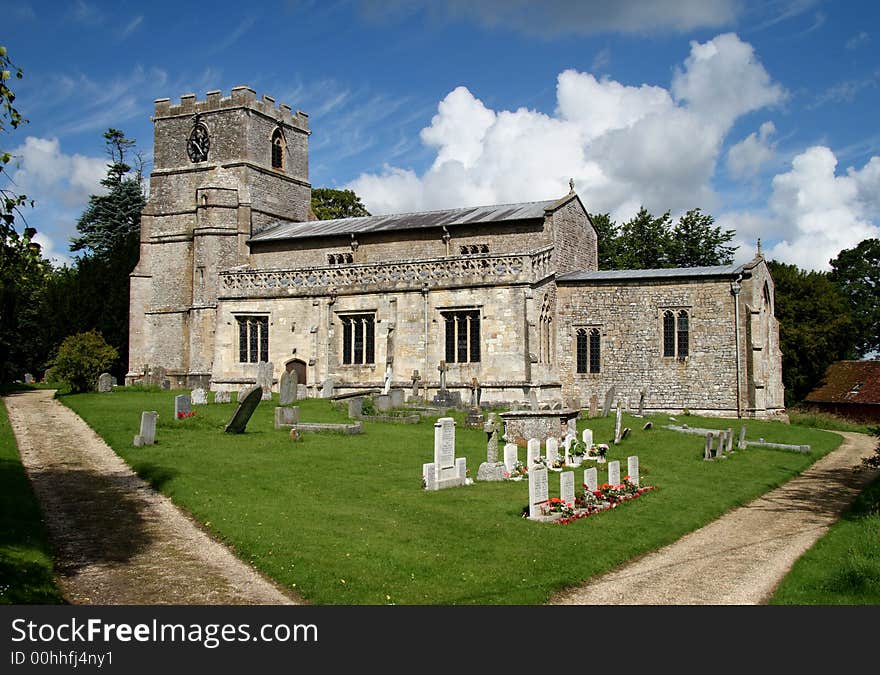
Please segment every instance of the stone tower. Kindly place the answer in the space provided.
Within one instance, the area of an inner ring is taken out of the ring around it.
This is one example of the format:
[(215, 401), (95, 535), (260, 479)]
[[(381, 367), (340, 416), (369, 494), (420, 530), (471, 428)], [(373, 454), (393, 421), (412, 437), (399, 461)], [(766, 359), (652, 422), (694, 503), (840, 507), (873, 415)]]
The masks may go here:
[(307, 221), (311, 194), (308, 172), (308, 116), (265, 96), (260, 101), (248, 86), (238, 86), (226, 98), (218, 91), (208, 92), (204, 101), (197, 101), (193, 94), (182, 96), (179, 105), (172, 105), (169, 99), (156, 99), (154, 120), (154, 159), (149, 200), (142, 214), (139, 262), (130, 277), (130, 311), (129, 382), (141, 375), (147, 366), (163, 366), (174, 386), (204, 386), (211, 377), (216, 316), (218, 270), (249, 264), (248, 238), (276, 221)]

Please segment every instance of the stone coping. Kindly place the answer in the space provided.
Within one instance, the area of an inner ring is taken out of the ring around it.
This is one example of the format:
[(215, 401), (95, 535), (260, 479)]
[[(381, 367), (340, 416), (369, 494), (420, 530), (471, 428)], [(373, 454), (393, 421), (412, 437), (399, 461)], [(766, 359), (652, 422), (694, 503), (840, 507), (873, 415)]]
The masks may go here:
[(575, 417), (580, 414), (580, 410), (568, 408), (567, 409), (547, 410), (519, 410), (500, 413), (502, 418), (511, 417)]

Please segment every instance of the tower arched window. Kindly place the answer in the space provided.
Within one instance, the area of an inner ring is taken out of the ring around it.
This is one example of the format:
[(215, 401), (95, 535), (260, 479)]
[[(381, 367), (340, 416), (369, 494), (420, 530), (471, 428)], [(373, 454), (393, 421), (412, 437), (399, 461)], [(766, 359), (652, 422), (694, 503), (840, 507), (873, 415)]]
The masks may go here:
[(272, 168), (281, 169), (283, 168), (283, 137), (281, 129), (276, 129), (273, 133), (271, 141), (271, 162)]

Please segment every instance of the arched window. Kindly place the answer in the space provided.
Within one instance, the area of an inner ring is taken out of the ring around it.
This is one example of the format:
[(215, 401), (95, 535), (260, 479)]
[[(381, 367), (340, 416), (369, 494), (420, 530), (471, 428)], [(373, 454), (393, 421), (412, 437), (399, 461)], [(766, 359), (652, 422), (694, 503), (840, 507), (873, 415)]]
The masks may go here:
[(689, 356), (689, 312), (683, 309), (676, 312), (672, 310), (666, 310), (663, 314), (663, 356), (683, 358)]
[(271, 153), (271, 162), (272, 168), (280, 169), (283, 168), (283, 137), (280, 127), (273, 132), (271, 143), (272, 144)]
[(678, 314), (677, 337), (677, 356), (681, 358), (688, 356), (689, 352), (689, 318), (687, 310), (681, 310)]
[(663, 357), (675, 357), (675, 317), (672, 311), (668, 310), (664, 312), (663, 321)]
[(590, 330), (589, 337), (589, 369), (590, 373), (600, 373), (600, 334), (598, 328), (594, 328)]
[(576, 373), (599, 373), (601, 360), (600, 345), (600, 332), (598, 328), (579, 328), (576, 332)]

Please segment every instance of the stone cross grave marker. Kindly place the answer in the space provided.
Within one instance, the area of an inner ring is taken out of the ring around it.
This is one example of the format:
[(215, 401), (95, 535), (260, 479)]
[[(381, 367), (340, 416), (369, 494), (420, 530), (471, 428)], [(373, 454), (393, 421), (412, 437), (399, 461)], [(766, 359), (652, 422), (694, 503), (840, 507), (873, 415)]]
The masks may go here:
[(181, 419), (192, 411), (191, 405), (191, 399), (189, 395), (185, 394), (175, 396), (175, 419)]
[(541, 515), (541, 506), (547, 503), (549, 499), (548, 470), (545, 468), (531, 470), (528, 472), (529, 480), (529, 510), (530, 518), (535, 518)]
[(489, 413), (488, 419), (484, 425), (484, 430), (487, 435), (487, 456), (486, 461), (489, 463), (494, 463), (498, 461), (499, 424), (496, 413)]
[(440, 361), (438, 366), (440, 387), (441, 392), (446, 390), (446, 377), (447, 365), (445, 361)]
[(598, 488), (598, 472), (596, 467), (586, 468), (584, 472), (584, 483), (590, 492), (595, 492)]
[(256, 385), (262, 387), (262, 400), (271, 400), (272, 394), (272, 389), (274, 377), (274, 364), (271, 362), (258, 362), (258, 369)]
[(298, 376), (296, 370), (287, 371), (286, 368), (279, 379), (279, 403), (283, 406), (293, 403), (297, 400), (297, 394)]
[(745, 440), (746, 432), (746, 425), (742, 425), (740, 430), (739, 435), (737, 446), (738, 449), (743, 450), (747, 448), (747, 444)]
[(628, 456), (627, 461), (628, 467), (627, 472), (630, 482), (637, 486), (639, 485), (639, 467), (638, 456)]
[(616, 414), (615, 428), (614, 437), (614, 444), (619, 444), (621, 437), (622, 413), (622, 409), (620, 400), (617, 401)]
[(421, 378), (420, 374), (418, 370), (413, 370), (411, 378), (412, 383), (411, 398), (415, 399), (419, 398), (419, 386)]
[(594, 394), (590, 396), (589, 411), (589, 417), (594, 418), (598, 416), (598, 395)]
[(262, 388), (258, 386), (246, 388), (239, 393), (239, 402), (235, 411), (229, 422), (225, 428), (225, 432), (230, 433), (244, 433), (247, 424), (261, 400), (263, 395)]
[(229, 391), (215, 391), (214, 394), (214, 403), (217, 404), (225, 403), (229, 403), (231, 399)]
[(559, 444), (556, 438), (551, 437), (546, 439), (545, 444), (545, 455), (547, 460), (548, 466), (552, 467), (555, 462), (558, 461), (558, 450)]
[(616, 387), (612, 386), (606, 393), (603, 406), (602, 417), (607, 417), (609, 413), (616, 394)]
[(156, 428), (158, 413), (155, 411), (143, 411), (141, 416), (139, 436), (135, 437), (135, 445), (138, 445), (138, 437), (142, 445), (154, 445), (156, 436)]
[(593, 431), (590, 429), (584, 429), (582, 433), (582, 440), (587, 452), (592, 447), (593, 443)]
[(575, 503), (575, 489), (574, 472), (570, 471), (566, 471), (560, 474), (560, 499), (573, 507)]
[(207, 391), (203, 388), (196, 388), (191, 391), (191, 401), (192, 405), (205, 405), (208, 403), (207, 396)]
[(620, 475), (620, 462), (617, 460), (608, 462), (608, 483), (614, 486), (621, 484)]
[(540, 440), (532, 438), (528, 440), (527, 449), (527, 461), (526, 468), (530, 471), (535, 462), (540, 456)]
[(511, 443), (509, 443), (504, 446), (504, 458), (505, 470), (510, 474), (513, 470), (514, 466), (518, 461), (518, 446)]
[[(112, 376), (106, 372), (99, 375), (97, 383), (98, 393), (108, 393), (112, 391)], [(31, 383), (33, 379), (31, 376)]]
[(713, 458), (713, 444), (714, 434), (711, 432), (707, 433), (705, 438), (704, 457), (704, 461), (711, 461)]

